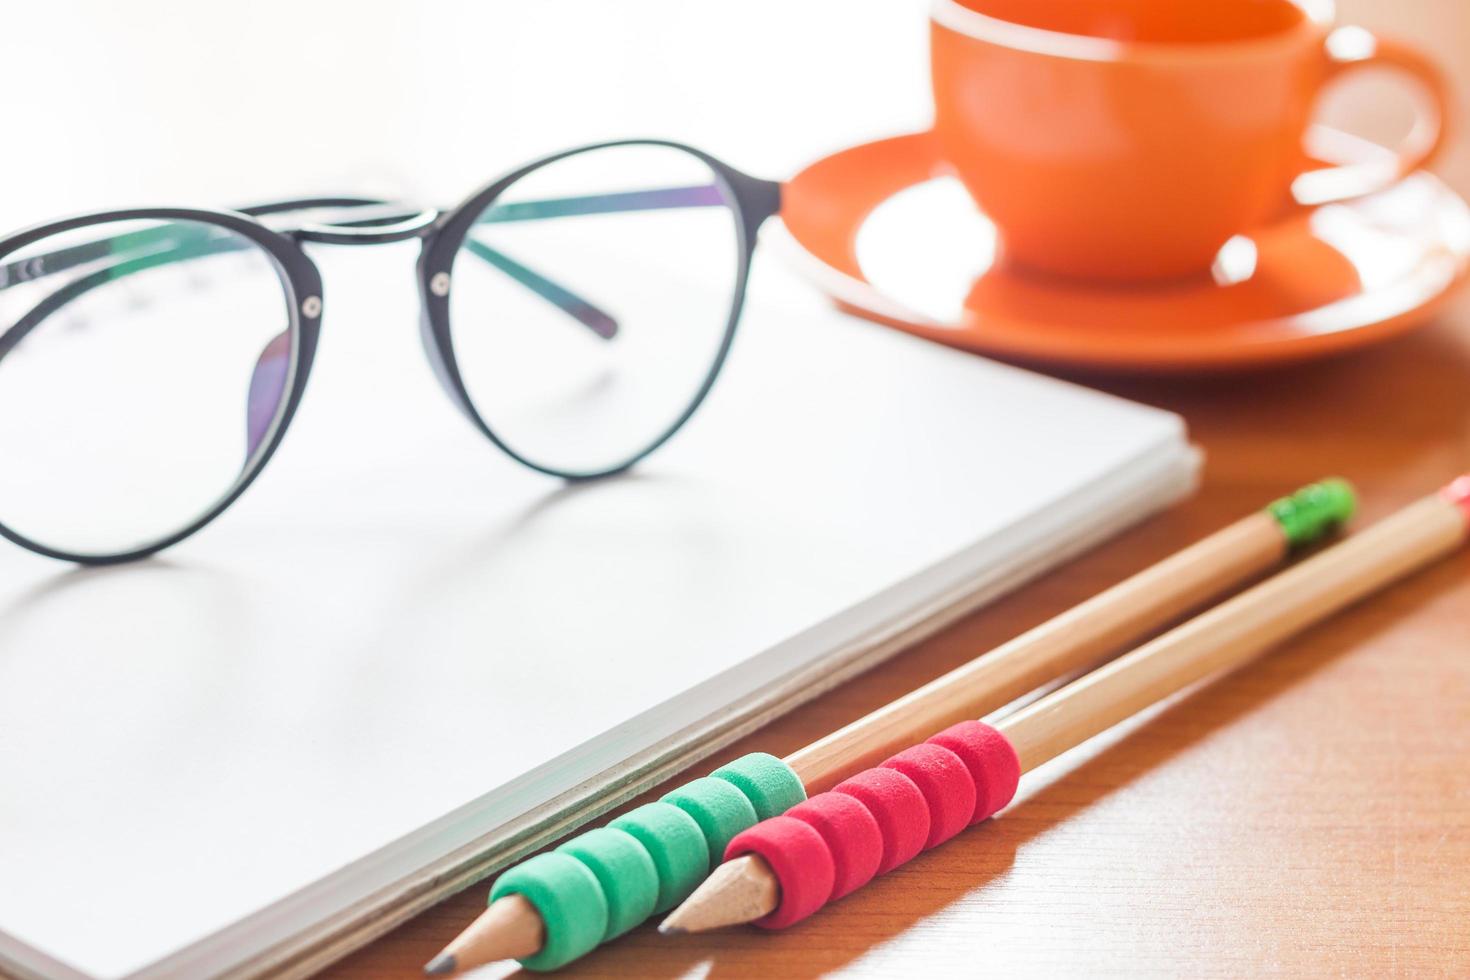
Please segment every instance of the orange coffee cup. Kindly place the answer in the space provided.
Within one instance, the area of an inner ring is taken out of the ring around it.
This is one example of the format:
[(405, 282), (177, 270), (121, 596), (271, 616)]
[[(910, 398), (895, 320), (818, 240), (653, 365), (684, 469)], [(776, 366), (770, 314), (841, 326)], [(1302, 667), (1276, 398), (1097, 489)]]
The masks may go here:
[[(934, 0), (931, 21), (931, 53), (936, 132), (944, 157), (998, 229), (1005, 259), (1042, 272), (1092, 279), (1131, 281), (1177, 277), (1207, 269), (1226, 240), (1281, 217), (1289, 208), (1354, 197), (1390, 185), (1426, 163), (1441, 146), (1448, 106), (1445, 82), (1436, 68), (1413, 49), (1354, 27), (1333, 27), (1332, 0)], [(1313, 170), (1302, 145), (1320, 90), (1344, 71), (1370, 65), (1401, 69), (1420, 83), (1425, 92), (1413, 131), (1386, 164)]]

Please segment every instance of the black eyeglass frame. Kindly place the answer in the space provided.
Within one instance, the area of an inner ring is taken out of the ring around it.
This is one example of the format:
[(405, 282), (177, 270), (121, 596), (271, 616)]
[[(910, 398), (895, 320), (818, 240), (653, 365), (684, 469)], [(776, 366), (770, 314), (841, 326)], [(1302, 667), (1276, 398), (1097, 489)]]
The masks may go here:
[[(266, 434), (224, 493), (198, 517), (176, 532), (121, 553), (91, 554), (57, 549), (32, 540), (0, 522), (0, 536), (36, 554), (95, 567), (143, 559), (189, 538), (216, 519), (242, 495), (275, 454), (303, 397), (317, 349), (324, 309), (322, 276), (304, 244), (369, 245), (419, 239), (422, 248), (415, 266), (421, 303), (420, 331), (425, 351), (444, 390), (468, 421), (508, 456), (537, 471), (572, 481), (592, 480), (624, 472), (655, 451), (685, 425), (707, 397), (727, 358), (742, 310), (759, 227), (781, 210), (781, 183), (753, 177), (696, 148), (677, 142), (654, 139), (625, 139), (580, 146), (537, 159), (489, 183), (451, 210), (419, 209), (379, 200), (353, 197), (318, 198), (276, 202), (231, 211), (172, 207), (151, 207), (95, 212), (34, 226), (0, 240), (0, 259), (46, 238), (94, 225), (131, 220), (190, 222), (222, 228), (258, 246), (272, 260), (285, 294), (292, 348), (290, 380)], [(502, 439), (477, 410), (457, 366), (450, 324), (453, 264), (477, 220), (507, 188), (539, 168), (582, 153), (627, 146), (660, 146), (687, 153), (709, 166), (735, 215), (738, 266), (724, 333), (709, 369), (683, 413), (639, 452), (614, 466), (584, 472), (564, 471), (533, 462)], [(275, 230), (261, 222), (260, 218), (319, 208), (384, 207), (388, 215)]]

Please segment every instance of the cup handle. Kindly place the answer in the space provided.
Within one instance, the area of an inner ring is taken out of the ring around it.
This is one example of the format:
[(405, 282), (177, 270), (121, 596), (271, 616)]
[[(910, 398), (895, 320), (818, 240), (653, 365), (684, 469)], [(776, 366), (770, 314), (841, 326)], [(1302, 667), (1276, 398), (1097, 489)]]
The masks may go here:
[(1430, 162), (1439, 153), (1446, 140), (1446, 123), (1452, 111), (1449, 85), (1439, 68), (1410, 45), (1378, 36), (1359, 26), (1343, 26), (1330, 31), (1323, 46), (1327, 69), (1320, 83), (1325, 85), (1351, 71), (1367, 67), (1388, 67), (1404, 73), (1416, 80), (1422, 91), (1413, 127), (1397, 149), (1383, 151), (1382, 155), (1362, 162), (1304, 172), (1294, 179), (1291, 192), (1299, 205), (1312, 206), (1366, 195), (1393, 185)]

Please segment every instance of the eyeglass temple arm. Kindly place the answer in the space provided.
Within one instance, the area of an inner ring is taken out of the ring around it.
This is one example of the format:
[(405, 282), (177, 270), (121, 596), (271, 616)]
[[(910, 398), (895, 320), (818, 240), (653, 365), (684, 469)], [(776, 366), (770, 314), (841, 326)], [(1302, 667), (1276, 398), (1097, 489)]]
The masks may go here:
[(729, 203), (726, 193), (717, 184), (710, 184), (618, 192), (530, 201), (521, 201), (493, 204), (477, 219), (477, 224), (499, 223), (573, 216), (720, 206)]
[[(0, 358), (45, 318), (91, 289), (150, 268), (248, 248), (238, 237), (217, 234), (208, 228), (172, 224), (107, 238), (0, 265), (0, 290), (115, 256), (119, 261), (84, 277), (53, 293), (0, 335)], [(727, 205), (725, 191), (715, 183), (499, 204), (490, 206), (477, 223), (501, 223), (575, 216)], [(597, 306), (484, 243), (471, 239), (466, 244), (471, 253), (532, 290), (607, 340), (617, 335), (617, 322)], [(246, 214), (259, 216), (326, 207), (382, 206), (387, 202), (341, 198), (276, 202), (243, 209)], [(762, 213), (753, 224), (757, 225), (770, 215)]]
[[(91, 289), (150, 268), (248, 248), (236, 236), (213, 234), (209, 229), (172, 224), (85, 243), (0, 266), (0, 290), (110, 258), (116, 257), (119, 261), (70, 284), (40, 303), (0, 338), (0, 356), (44, 318)], [(605, 340), (615, 337), (619, 326), (611, 315), (531, 269), (484, 245), (473, 252), (561, 309)], [(291, 209), (292, 201), (248, 209), (245, 213), (268, 214)]]
[[(321, 224), (304, 225), (287, 231), (304, 240), (343, 243), (393, 241), (418, 235), (428, 227), (414, 220), (422, 216), (435, 217), (435, 211), (423, 211), (409, 206), (367, 199), (335, 198), (278, 202), (247, 209), (245, 213), (257, 216), (330, 208), (378, 211), (370, 216), (353, 215)], [(620, 329), (615, 318), (594, 304), (496, 249), (479, 242), (468, 242), (472, 253), (563, 311), (603, 339), (612, 340)], [(386, 230), (386, 235), (374, 234)]]
[[(66, 286), (38, 305), (0, 337), (1, 356), (44, 318), (91, 289), (144, 269), (247, 248), (239, 239), (175, 224), (81, 244), (0, 266), (0, 290), (19, 282), (30, 281), (118, 255), (122, 260)], [(573, 216), (724, 205), (725, 193), (714, 184), (493, 204), (476, 223), (500, 223)], [(617, 332), (616, 320), (595, 305), (486, 244), (472, 239), (467, 245), (470, 252), (560, 308), (599, 335), (610, 340)], [(244, 209), (245, 214), (268, 215), (324, 206), (352, 207), (386, 203), (359, 199), (327, 199), (312, 201), (282, 201)]]
[[(180, 251), (189, 251), (188, 257), (242, 250), (248, 247), (235, 238), (217, 237), (207, 249), (180, 239), (203, 239), (209, 233), (177, 225), (177, 233), (148, 242), (149, 248), (128, 256), (125, 251), (119, 261), (69, 283), (46, 297), (0, 335), (0, 359), (7, 354), (36, 327), (48, 317), (85, 293), (111, 282), (148, 269), (183, 261)], [(16, 265), (30, 267), (30, 273), (20, 278), (0, 277), (0, 289), (65, 271), (116, 254), (112, 249), (114, 240), (131, 239), (136, 235), (152, 237), (153, 233), (167, 229), (150, 229), (142, 233), (134, 233), (60, 250), (0, 268), (0, 274)]]
[(784, 184), (755, 177), (724, 167), (724, 182), (539, 200), (498, 203), (488, 208), (476, 223), (487, 224), (601, 214), (723, 206), (737, 207), (743, 222), (746, 241), (752, 246), (761, 227), (766, 221), (782, 212)]
[(159, 255), (166, 256), (163, 264), (217, 251), (228, 251), (239, 246), (231, 239), (220, 236), (220, 243), (226, 247), (209, 248), (204, 240), (214, 236), (207, 230), (174, 223), (113, 236), (0, 265), (0, 290), (60, 273), (84, 265), (114, 257), (120, 259)]

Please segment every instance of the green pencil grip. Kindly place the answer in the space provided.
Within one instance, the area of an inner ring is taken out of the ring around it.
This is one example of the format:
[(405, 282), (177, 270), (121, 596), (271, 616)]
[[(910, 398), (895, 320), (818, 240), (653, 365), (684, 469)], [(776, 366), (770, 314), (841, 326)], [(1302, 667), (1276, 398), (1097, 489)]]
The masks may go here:
[(519, 962), (529, 970), (555, 970), (636, 926), (654, 914), (672, 909), (688, 897), (722, 859), (726, 844), (738, 833), (803, 801), (807, 793), (794, 772), (775, 756), (753, 752), (612, 821), (607, 827), (593, 830), (503, 872), (490, 891), (489, 901), (518, 893), (535, 906), (545, 926), (543, 949)]

